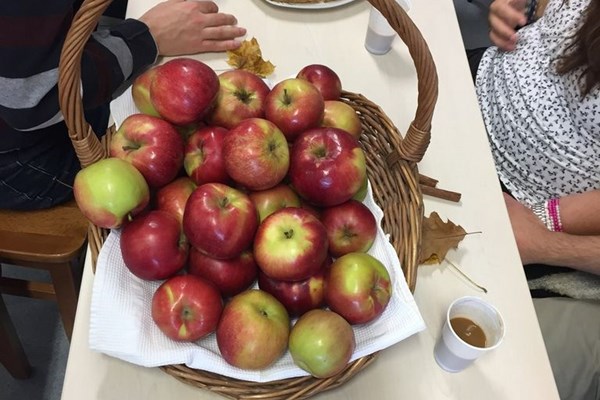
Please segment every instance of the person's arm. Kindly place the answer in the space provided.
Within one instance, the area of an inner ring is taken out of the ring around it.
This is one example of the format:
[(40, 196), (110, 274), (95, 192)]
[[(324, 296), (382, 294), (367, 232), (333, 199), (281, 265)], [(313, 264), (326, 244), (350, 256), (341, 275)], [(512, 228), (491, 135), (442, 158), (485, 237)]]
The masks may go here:
[[(237, 22), (233, 16), (220, 13), (213, 1), (187, 2), (180, 0), (169, 0), (158, 5), (139, 20), (126, 20), (105, 31), (95, 32), (84, 48), (81, 67), (84, 109), (89, 110), (109, 102), (117, 88), (156, 61), (157, 55), (170, 55), (189, 54), (202, 51), (217, 51), (234, 48), (240, 44), (234, 39), (246, 33), (244, 29), (234, 26)], [(73, 16), (73, 0), (29, 0), (16, 2), (0, 2), (0, 88), (0, 117), (14, 129), (28, 131), (37, 130), (61, 121), (58, 98), (58, 66), (62, 45)], [(31, 10), (37, 10), (33, 16)]]
[(505, 200), (511, 223), (523, 265), (534, 264), (542, 264), (568, 267), (600, 275), (600, 217), (598, 213), (600, 206), (600, 191), (596, 190), (581, 194), (566, 196), (560, 199), (560, 214), (563, 228), (563, 232), (554, 232), (548, 229), (540, 219), (527, 207), (505, 194)]

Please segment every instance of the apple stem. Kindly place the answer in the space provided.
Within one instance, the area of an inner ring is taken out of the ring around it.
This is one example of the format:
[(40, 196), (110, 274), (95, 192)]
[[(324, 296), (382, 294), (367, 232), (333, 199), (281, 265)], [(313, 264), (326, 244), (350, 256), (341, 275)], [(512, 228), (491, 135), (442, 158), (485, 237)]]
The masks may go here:
[(288, 90), (284, 88), (283, 95), (283, 103), (287, 105), (290, 105), (292, 101), (291, 102), (291, 97), (288, 93)]
[(239, 90), (241, 91), (236, 92), (236, 96), (242, 103), (247, 104), (248, 104), (250, 99), (251, 99), (251, 95), (248, 91), (244, 90)]
[(139, 149), (142, 146), (138, 145), (133, 146), (131, 145), (127, 145), (122, 147), (123, 151), (128, 152), (130, 151)]

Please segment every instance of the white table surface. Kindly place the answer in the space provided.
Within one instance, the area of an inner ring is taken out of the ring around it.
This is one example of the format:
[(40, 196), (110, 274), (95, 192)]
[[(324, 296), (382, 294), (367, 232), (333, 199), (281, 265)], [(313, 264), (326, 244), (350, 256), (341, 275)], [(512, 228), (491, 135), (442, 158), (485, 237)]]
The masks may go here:
[[(420, 267), (414, 296), (427, 326), (425, 330), (381, 352), (375, 362), (341, 387), (314, 397), (321, 399), (499, 399), (558, 399), (557, 391), (495, 173), (461, 40), (452, 0), (415, 0), (409, 14), (421, 31), (434, 57), (439, 77), (439, 97), (434, 113), (431, 144), (419, 168), (422, 173), (438, 179), (440, 187), (462, 193), (462, 201), (457, 204), (425, 196), (426, 215), (433, 211), (463, 226), (467, 232), (482, 232), (468, 236), (447, 256), (489, 291), (484, 294), (468, 283), (446, 263)], [(262, 0), (215, 0), (222, 10), (236, 15), (240, 25), (248, 28), (248, 37), (257, 37), (265, 58), (276, 65), (273, 82), (294, 75), (302, 66), (312, 63), (326, 64), (339, 73), (344, 89), (364, 95), (382, 107), (403, 133), (412, 119), (416, 108), (416, 81), (414, 68), (404, 44), (397, 39), (391, 52), (383, 56), (372, 56), (363, 47), (368, 17), (369, 3), (359, 0), (345, 6), (324, 10), (296, 10), (273, 6)], [(143, 368), (88, 350), (89, 315), (93, 276), (88, 258), (85, 269), (62, 395), (62, 400), (99, 399), (218, 399), (222, 397), (180, 382), (157, 368)], [(447, 306), (454, 299), (464, 295), (479, 295), (494, 304), (505, 317), (506, 335), (501, 347), (486, 355), (461, 373), (451, 374), (439, 368), (432, 355), (435, 341), (440, 332)], [(129, 0), (128, 17), (138, 17), (158, 0)], [(200, 58), (216, 69), (228, 68), (223, 54), (200, 55)]]

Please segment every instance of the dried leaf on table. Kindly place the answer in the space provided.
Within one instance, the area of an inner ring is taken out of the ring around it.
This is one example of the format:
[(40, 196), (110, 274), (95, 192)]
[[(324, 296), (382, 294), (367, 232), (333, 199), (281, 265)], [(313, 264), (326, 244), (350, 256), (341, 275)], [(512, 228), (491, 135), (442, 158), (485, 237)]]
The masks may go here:
[(227, 62), (232, 67), (252, 72), (264, 78), (273, 73), (275, 68), (275, 66), (269, 61), (263, 60), (260, 47), (255, 37), (250, 40), (244, 40), (239, 48), (235, 50), (227, 52), (229, 58)]
[(419, 258), (419, 264), (438, 264), (445, 259), (446, 255), (449, 250), (458, 246), (466, 234), (466, 231), (459, 225), (457, 225), (451, 221), (444, 222), (436, 212), (432, 212), (429, 217), (425, 217), (423, 223), (423, 230), (422, 235), (421, 250)]

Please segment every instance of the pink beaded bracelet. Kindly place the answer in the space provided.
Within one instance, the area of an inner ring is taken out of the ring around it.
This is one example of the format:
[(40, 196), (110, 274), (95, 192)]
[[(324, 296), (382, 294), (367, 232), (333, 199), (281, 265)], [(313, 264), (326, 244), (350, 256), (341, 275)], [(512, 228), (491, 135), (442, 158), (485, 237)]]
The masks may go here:
[(558, 232), (562, 232), (563, 229), (561, 219), (560, 217), (559, 200), (558, 198), (552, 198), (546, 202), (546, 208), (548, 211), (549, 216), (552, 223), (552, 231)]
[(556, 232), (562, 232), (563, 230), (560, 214), (559, 202), (559, 198), (552, 198), (552, 199), (534, 204), (531, 208), (533, 212), (544, 224), (549, 230)]

